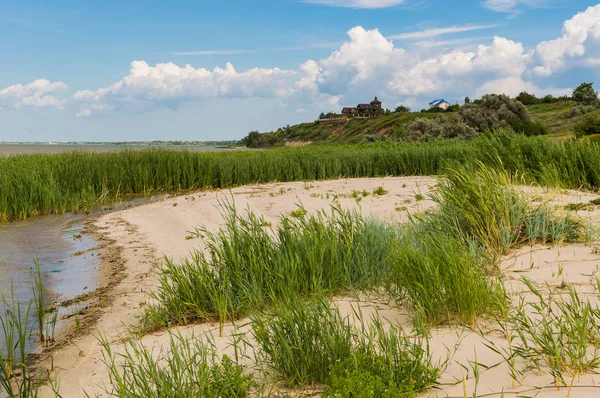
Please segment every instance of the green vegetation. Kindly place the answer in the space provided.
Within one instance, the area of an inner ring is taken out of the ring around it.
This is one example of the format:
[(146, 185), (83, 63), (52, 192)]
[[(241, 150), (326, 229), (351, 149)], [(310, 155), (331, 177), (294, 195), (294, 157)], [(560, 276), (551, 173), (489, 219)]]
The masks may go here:
[(109, 341), (105, 338), (99, 339), (104, 349), (104, 361), (107, 366), (110, 379), (110, 387), (105, 389), (108, 396), (122, 398), (145, 397), (168, 398), (200, 397), (217, 398), (245, 398), (254, 384), (252, 377), (243, 374), (244, 368), (225, 355), (219, 362), (214, 347), (209, 344), (197, 341), (194, 337), (184, 338), (179, 335), (170, 334), (170, 342), (168, 352), (153, 352), (143, 345), (141, 341), (131, 340), (124, 344), (125, 352), (117, 355), (113, 352)]
[(37, 215), (70, 211), (89, 211), (105, 203), (113, 202), (126, 195), (208, 188), (224, 188), (259, 182), (316, 180), (344, 177), (372, 177), (410, 175), (438, 175), (446, 163), (455, 161), (464, 164), (473, 164), (476, 160), (495, 168), (503, 164), (508, 171), (523, 173), (527, 181), (548, 185), (574, 188), (597, 189), (600, 185), (600, 153), (596, 144), (581, 141), (558, 143), (547, 142), (540, 138), (529, 138), (501, 131), (493, 134), (486, 134), (470, 141), (433, 142), (423, 143), (371, 144), (348, 146), (327, 146), (226, 153), (197, 153), (181, 151), (156, 150), (109, 153), (88, 153), (80, 152), (51, 155), (24, 155), (0, 158), (0, 221), (22, 219)]
[(390, 245), (392, 231), (375, 221), (365, 221), (356, 213), (332, 207), (331, 213), (306, 216), (282, 215), (278, 228), (271, 232), (265, 228), (263, 219), (249, 212), (244, 216), (240, 215), (234, 207), (225, 205), (226, 227), (217, 233), (199, 231), (205, 238), (209, 254), (197, 253), (180, 266), (167, 259), (164, 264), (159, 287), (155, 294), (159, 304), (150, 306), (145, 317), (146, 329), (151, 330), (174, 324), (185, 324), (189, 322), (216, 319), (223, 323), (265, 308), (273, 303), (293, 297), (320, 294), (335, 294), (347, 289), (363, 289), (375, 285), (386, 271), (381, 265)]
[(466, 96), (464, 106), (453, 105), (447, 110), (435, 108), (414, 112), (400, 105), (393, 111), (387, 110), (376, 118), (352, 118), (347, 121), (343, 119), (331, 122), (321, 122), (307, 123), (281, 128), (275, 131), (261, 134), (255, 130), (240, 142), (251, 147), (268, 147), (282, 145), (287, 142), (295, 142), (356, 143), (363, 142), (384, 141), (470, 138), (489, 129), (511, 128), (515, 131), (529, 136), (540, 135), (547, 135), (551, 138), (572, 137), (574, 126), (582, 121), (585, 114), (600, 116), (600, 102), (592, 83), (582, 83), (574, 92), (572, 97), (547, 95), (541, 98), (523, 91), (513, 101), (503, 95), (487, 95), (473, 101)]
[[(254, 335), (260, 350), (258, 361), (265, 364), (268, 371), (274, 372), (275, 376), (291, 386), (303, 386), (317, 383), (325, 386), (324, 397), (354, 397), (362, 391), (373, 393), (388, 391), (383, 395), (373, 396), (408, 397), (435, 385), (441, 368), (434, 366), (422, 338), (409, 339), (399, 327), (392, 325), (388, 330), (377, 317), (369, 321), (362, 318), (361, 312), (357, 313), (359, 327), (352, 326), (350, 317), (343, 318), (338, 309), (326, 300), (313, 300), (305, 302), (295, 299), (270, 313), (254, 316), (252, 322)], [(357, 382), (367, 379), (370, 384), (361, 385)]]
[[(526, 301), (522, 298), (519, 304), (512, 309), (506, 320), (498, 322), (499, 327), (506, 336), (510, 344), (508, 348), (499, 347), (489, 341), (487, 346), (502, 356), (509, 366), (511, 376), (515, 382), (520, 383), (528, 371), (547, 372), (553, 377), (556, 387), (569, 386), (569, 396), (575, 380), (584, 374), (595, 370), (600, 364), (600, 308), (593, 306), (586, 300), (582, 300), (572, 285), (567, 286), (567, 297), (551, 294), (546, 296), (528, 280), (522, 279), (529, 292), (533, 293), (534, 299)], [(522, 360), (523, 368), (517, 368), (516, 358)], [(565, 374), (570, 375), (570, 380), (565, 380)]]
[[(364, 219), (356, 213), (334, 207), (329, 213), (282, 215), (276, 228), (266, 227), (263, 219), (249, 211), (243, 216), (231, 205), (224, 203), (226, 226), (216, 233), (198, 229), (196, 234), (205, 238), (207, 254), (197, 253), (180, 265), (165, 259), (159, 287), (154, 296), (156, 303), (148, 307), (144, 318), (146, 330), (206, 320), (231, 321), (250, 315), (257, 364), (263, 364), (263, 374), (283, 382), (289, 387), (321, 386), (325, 397), (371, 396), (410, 396), (434, 385), (442, 369), (431, 364), (426, 337), (429, 327), (444, 324), (475, 325), (482, 316), (506, 320), (511, 311), (498, 262), (509, 249), (537, 243), (553, 244), (583, 240), (585, 227), (581, 221), (555, 212), (546, 205), (537, 203), (513, 187), (523, 178), (479, 163), (472, 166), (445, 169), (446, 176), (431, 198), (440, 205), (437, 210), (413, 219), (408, 225), (390, 225)], [(355, 311), (358, 326), (327, 300), (330, 296), (358, 291), (371, 291), (386, 296), (411, 309), (417, 337), (410, 338), (396, 326), (384, 326), (378, 318), (364, 320), (360, 311)], [(565, 328), (565, 339), (573, 338), (575, 331)], [(580, 357), (581, 372), (589, 365)], [(137, 353), (130, 358), (145, 356)], [(572, 350), (581, 352), (579, 345)]]

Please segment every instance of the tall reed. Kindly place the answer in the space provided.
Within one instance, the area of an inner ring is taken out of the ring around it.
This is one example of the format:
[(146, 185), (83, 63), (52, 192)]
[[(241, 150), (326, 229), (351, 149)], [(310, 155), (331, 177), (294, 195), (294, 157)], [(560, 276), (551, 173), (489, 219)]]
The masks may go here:
[(366, 177), (439, 174), (447, 162), (470, 164), (477, 160), (496, 169), (501, 164), (510, 172), (520, 172), (530, 182), (564, 187), (594, 189), (600, 188), (600, 150), (598, 144), (583, 140), (556, 143), (546, 141), (538, 137), (526, 137), (509, 132), (500, 131), (469, 141), (438, 141), (423, 143), (371, 144), (348, 146), (320, 146), (300, 148), (286, 148), (261, 151), (202, 153), (168, 150), (125, 151), (114, 153), (94, 153), (78, 152), (51, 155), (41, 154), (0, 157), (0, 220), (22, 219), (42, 214), (89, 210), (125, 195), (209, 188), (224, 188), (262, 182), (315, 180), (345, 177)]

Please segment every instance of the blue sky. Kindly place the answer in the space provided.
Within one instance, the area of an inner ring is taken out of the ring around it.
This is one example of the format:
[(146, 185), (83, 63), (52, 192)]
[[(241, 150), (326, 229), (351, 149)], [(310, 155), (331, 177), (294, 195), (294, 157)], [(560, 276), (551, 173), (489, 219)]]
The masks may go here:
[(568, 93), (583, 80), (600, 82), (600, 6), (597, 1), (567, 0), (352, 0), (176, 1), (50, 1), (4, 0), (0, 5), (0, 141), (96, 141), (173, 139), (191, 140), (240, 138), (255, 128), (262, 131), (313, 119), (320, 113), (379, 97), (390, 108), (402, 103), (418, 110), (431, 100), (442, 97), (453, 103), (488, 92), (515, 94), (525, 89), (539, 95)]

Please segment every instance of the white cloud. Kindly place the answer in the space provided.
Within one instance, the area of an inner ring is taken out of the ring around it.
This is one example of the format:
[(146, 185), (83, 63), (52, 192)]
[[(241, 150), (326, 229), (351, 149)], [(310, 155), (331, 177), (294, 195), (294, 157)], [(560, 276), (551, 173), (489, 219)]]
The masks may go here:
[(499, 12), (514, 12), (516, 7), (520, 5), (525, 5), (531, 7), (536, 7), (541, 5), (545, 3), (545, 0), (484, 0), (483, 3), (484, 6), (494, 11)]
[(334, 7), (357, 8), (375, 9), (380, 8), (385, 8), (395, 6), (401, 4), (405, 2), (405, 0), (304, 0), (304, 2), (309, 3), (325, 5)]
[[(275, 99), (285, 106), (296, 109), (312, 109), (317, 106), (327, 109), (337, 109), (340, 103), (353, 104), (376, 95), (388, 102), (388, 106), (408, 99), (436, 97), (455, 98), (488, 92), (502, 92), (514, 95), (524, 90), (538, 94), (551, 93), (564, 94), (568, 89), (544, 90), (535, 79), (534, 71), (540, 74), (549, 73), (576, 65), (600, 65), (600, 51), (592, 51), (600, 46), (600, 5), (591, 8), (566, 22), (561, 37), (552, 41), (540, 43), (535, 50), (526, 50), (522, 43), (497, 36), (487, 43), (465, 49), (452, 47), (463, 42), (448, 40), (441, 43), (451, 49), (443, 50), (434, 46), (435, 42), (415, 41), (409, 49), (396, 46), (394, 41), (376, 29), (368, 30), (358, 25), (347, 32), (349, 39), (327, 57), (319, 60), (308, 60), (295, 69), (258, 68), (238, 72), (230, 62), (223, 68), (217, 67), (211, 70), (167, 63), (150, 65), (143, 61), (132, 61), (129, 74), (110, 86), (95, 91), (83, 90), (74, 94), (73, 101), (79, 109), (78, 117), (108, 114), (112, 112), (144, 112), (157, 106), (176, 108), (184, 102), (218, 98), (260, 98)], [(467, 28), (466, 26), (406, 33), (404, 37), (410, 39), (433, 37)], [(488, 25), (468, 25), (469, 30), (483, 29)]]
[(592, 66), (597, 65), (600, 61), (600, 4), (593, 7), (589, 7), (586, 11), (579, 13), (572, 18), (564, 22), (561, 34), (561, 36), (554, 40), (541, 42), (536, 48), (537, 65), (534, 69), (535, 73), (541, 76), (548, 76), (555, 72), (575, 65)]
[(485, 29), (495, 28), (499, 25), (465, 25), (463, 26), (454, 26), (442, 28), (432, 28), (419, 31), (403, 33), (390, 36), (387, 37), (390, 39), (406, 40), (423, 39), (437, 37), (439, 36), (452, 34), (468, 32)]
[(38, 79), (25, 85), (19, 84), (10, 86), (0, 90), (0, 107), (12, 107), (16, 108), (29, 107), (50, 107), (62, 109), (65, 102), (54, 95), (57, 92), (62, 91), (67, 89), (67, 85), (61, 81), (51, 82), (45, 79)]
[(298, 70), (269, 69), (255, 68), (242, 72), (237, 72), (231, 63), (226, 63), (225, 68), (216, 67), (213, 71), (202, 68), (195, 68), (190, 65), (181, 67), (173, 63), (167, 63), (151, 66), (143, 61), (132, 61), (129, 75), (108, 87), (96, 91), (82, 90), (75, 93), (72, 98), (81, 108), (78, 116), (85, 117), (95, 114), (103, 114), (114, 111), (135, 112), (142, 112), (152, 108), (159, 104), (174, 106), (185, 101), (206, 99), (219, 97), (224, 98), (275, 98), (286, 99), (296, 96), (306, 95), (320, 97), (315, 82), (319, 72), (319, 66), (313, 61), (308, 61)]

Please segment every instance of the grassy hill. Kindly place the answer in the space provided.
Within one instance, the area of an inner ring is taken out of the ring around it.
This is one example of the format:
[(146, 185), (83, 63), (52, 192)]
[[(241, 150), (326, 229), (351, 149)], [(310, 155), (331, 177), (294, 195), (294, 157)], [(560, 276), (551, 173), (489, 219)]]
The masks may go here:
[[(437, 113), (404, 112), (391, 114), (368, 119), (352, 119), (347, 122), (342, 122), (327, 124), (316, 122), (304, 123), (280, 129), (276, 131), (265, 133), (273, 141), (288, 143), (308, 141), (313, 142), (348, 143), (374, 140), (378, 138), (386, 137), (394, 139), (399, 138), (408, 124), (418, 118), (437, 118)], [(527, 106), (532, 119), (540, 122), (548, 128), (548, 138), (564, 139), (573, 136), (573, 127), (589, 115), (600, 116), (600, 108), (586, 115), (580, 115), (573, 117), (569, 117), (570, 110), (578, 103), (571, 101), (552, 102)]]

